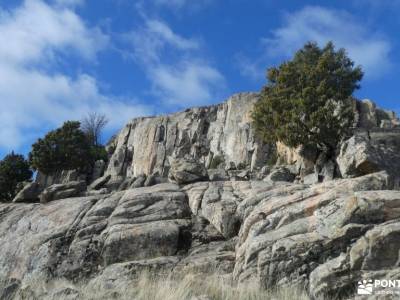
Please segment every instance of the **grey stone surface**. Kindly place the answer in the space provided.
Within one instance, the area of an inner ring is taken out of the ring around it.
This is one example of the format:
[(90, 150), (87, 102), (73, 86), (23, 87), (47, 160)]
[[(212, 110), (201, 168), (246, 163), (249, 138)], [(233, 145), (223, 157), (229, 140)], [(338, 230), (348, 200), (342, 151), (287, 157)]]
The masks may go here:
[(210, 181), (224, 181), (229, 180), (229, 178), (227, 172), (223, 169), (208, 169), (207, 171), (209, 178)]
[(186, 184), (199, 181), (203, 181), (208, 179), (207, 171), (203, 163), (199, 162), (199, 161), (192, 157), (187, 157), (182, 158), (173, 158), (170, 163), (171, 167), (169, 173), (169, 178), (173, 181), (177, 182), (179, 184)]
[(103, 176), (106, 167), (106, 163), (102, 160), (97, 160), (94, 164), (91, 179), (91, 181), (94, 181)]
[(111, 179), (111, 175), (104, 175), (106, 176), (99, 177), (95, 180), (88, 186), (88, 190), (96, 190), (100, 189), (105, 186), (110, 179)]
[(395, 177), (400, 177), (400, 131), (387, 131), (377, 129), (379, 130), (359, 131), (353, 136), (342, 144), (340, 148), (340, 152), (337, 158), (337, 161), (342, 177), (353, 177), (360, 176), (380, 171), (385, 170), (391, 175)]
[[(107, 194), (59, 200), (44, 204), (0, 204), (0, 240), (4, 254), (0, 256), (0, 289), (17, 293), (28, 292), (31, 282), (47, 282), (61, 277), (72, 281), (90, 278), (89, 284), (103, 289), (108, 284), (123, 287), (138, 273), (148, 267), (166, 271), (201, 273), (212, 269), (224, 274), (232, 274), (234, 279), (243, 282), (256, 279), (264, 286), (277, 286), (296, 283), (306, 286), (314, 297), (330, 296), (337, 297), (350, 290), (348, 285), (362, 276), (384, 276), (396, 273), (400, 250), (400, 191), (390, 190), (392, 183), (385, 171), (351, 179), (334, 180), (312, 185), (267, 181), (232, 181), (198, 182), (180, 188), (177, 184), (167, 183)], [(62, 296), (66, 289), (53, 289)]]
[(254, 103), (258, 100), (258, 94), (252, 93), (241, 93), (233, 96), (222, 104), (205, 107), (193, 108), (172, 115), (141, 118), (137, 118), (130, 122), (116, 137), (116, 149), (110, 160), (106, 173), (113, 175), (122, 175), (130, 177), (135, 177), (141, 174), (149, 175), (158, 171), (161, 176), (168, 176), (170, 166), (169, 158), (173, 157), (182, 158), (189, 154), (208, 167), (213, 157), (219, 156), (226, 162), (232, 162), (237, 165), (241, 163), (254, 167), (264, 163), (268, 154), (267, 147), (258, 142), (254, 135), (251, 123), (250, 113)]
[(18, 193), (14, 198), (12, 202), (16, 203), (27, 202), (38, 202), (39, 200), (39, 195), (41, 191), (41, 189), (38, 183), (36, 182), (32, 182), (25, 185), (22, 190), (18, 192)]
[(282, 181), (293, 182), (295, 178), (295, 174), (293, 174), (289, 168), (285, 167), (280, 167), (276, 169), (271, 171), (271, 173), (267, 176), (266, 180), (275, 181)]
[(146, 175), (142, 174), (140, 175), (134, 179), (133, 184), (132, 182), (131, 188), (138, 188), (143, 187), (146, 181)]
[(71, 181), (64, 184), (55, 184), (48, 187), (41, 192), (39, 196), (40, 202), (44, 204), (56, 200), (63, 199), (71, 197), (75, 197), (82, 194), (86, 188), (86, 182), (82, 181)]

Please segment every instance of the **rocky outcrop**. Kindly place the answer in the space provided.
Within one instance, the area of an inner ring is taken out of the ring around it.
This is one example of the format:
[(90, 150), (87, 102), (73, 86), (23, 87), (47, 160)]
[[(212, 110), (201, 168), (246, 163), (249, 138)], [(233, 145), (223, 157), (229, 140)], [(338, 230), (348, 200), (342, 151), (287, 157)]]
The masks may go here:
[(113, 285), (117, 290), (136, 273), (149, 268), (179, 272), (208, 272), (211, 268), (225, 274), (230, 274), (240, 282), (256, 279), (265, 287), (293, 284), (305, 285), (316, 298), (328, 295), (335, 297), (353, 293), (356, 282), (361, 278), (377, 278), (398, 272), (400, 223), (400, 192), (394, 190), (388, 175), (384, 171), (352, 179), (334, 180), (314, 185), (295, 184), (287, 182), (259, 181), (230, 181), (198, 182), (181, 188), (175, 184), (167, 183), (96, 196), (64, 199), (43, 204), (0, 204), (0, 239), (3, 253), (0, 257), (0, 289), (21, 293), (34, 288), (30, 283), (64, 278), (71, 281), (89, 280), (88, 284), (104, 290), (105, 296)]
[(337, 161), (342, 177), (353, 177), (360, 176), (371, 173), (384, 170), (388, 171), (394, 178), (400, 177), (400, 129), (396, 130), (377, 129), (373, 130), (372, 129), (368, 131), (362, 130), (357, 131), (352, 137), (341, 145), (340, 152), (337, 158)]
[[(339, 274), (345, 278), (346, 286), (337, 289), (332, 272), (337, 264), (338, 257), (350, 256), (353, 248), (375, 230), (387, 222), (398, 222), (400, 215), (397, 207), (400, 203), (400, 191), (385, 190), (392, 188), (388, 175), (384, 173), (377, 173), (350, 180), (331, 181), (306, 188), (301, 185), (292, 185), (290, 190), (285, 187), (277, 187), (272, 194), (268, 191), (256, 201), (253, 197), (246, 199), (240, 204), (247, 207), (242, 216), (244, 221), (239, 234), (239, 240), (236, 250), (236, 261), (234, 275), (239, 281), (244, 281), (256, 275), (264, 286), (269, 287), (291, 283), (309, 286), (311, 294), (315, 296), (330, 296), (334, 298), (353, 291), (356, 281), (363, 277), (364, 269), (361, 264), (356, 265), (344, 264)], [(392, 245), (389, 255), (398, 257), (399, 247)], [(358, 251), (363, 255), (378, 255), (369, 252), (368, 245)], [(324, 265), (334, 268), (329, 272), (320, 272)], [(366, 258), (360, 257), (361, 262)]]
[(39, 196), (41, 203), (47, 203), (55, 200), (78, 196), (86, 190), (86, 181), (71, 181), (64, 184), (55, 184), (50, 186), (43, 190)]
[(38, 202), (39, 200), (39, 195), (41, 191), (40, 185), (36, 182), (30, 182), (23, 187), (21, 191), (19, 191), (17, 195), (14, 197), (13, 201), (14, 203), (31, 202)]
[(278, 161), (278, 165), (283, 165), (290, 166), (303, 182), (308, 183), (315, 183), (342, 177), (353, 177), (360, 176), (383, 170), (387, 170), (393, 177), (398, 177), (399, 161), (398, 155), (400, 142), (400, 121), (394, 112), (382, 109), (376, 106), (371, 100), (366, 99), (364, 100), (354, 100), (354, 110), (355, 118), (353, 131), (353, 135), (347, 140), (342, 142), (338, 147), (339, 153), (327, 157), (326, 153), (307, 147), (300, 146), (295, 149), (288, 147), (279, 141), (276, 146)]
[(171, 168), (169, 172), (169, 178), (179, 184), (186, 184), (204, 180), (208, 179), (207, 171), (204, 164), (200, 163), (193, 158), (178, 158), (172, 159), (171, 165)]
[[(258, 142), (254, 135), (250, 118), (251, 107), (259, 96), (250, 93), (236, 95), (223, 104), (190, 109), (173, 115), (133, 119), (107, 146), (111, 159), (103, 175), (104, 164), (99, 162), (94, 172), (83, 177), (75, 171), (65, 171), (49, 176), (39, 174), (36, 182), (26, 186), (17, 196), (15, 202), (36, 202), (40, 192), (41, 203), (22, 203), (0, 204), (0, 241), (2, 248), (0, 259), (0, 299), (59, 299), (67, 295), (72, 299), (82, 299), (86, 288), (98, 291), (105, 299), (122, 298), (125, 287), (133, 283), (138, 274), (146, 270), (176, 274), (215, 272), (238, 283), (256, 282), (265, 288), (299, 284), (314, 298), (348, 298), (355, 294), (356, 283), (361, 279), (400, 278), (400, 192), (398, 188), (400, 138), (395, 114), (377, 108), (369, 101), (357, 102), (356, 122), (360, 127), (353, 136), (342, 144), (337, 157), (330, 157), (311, 148), (300, 147), (294, 150), (280, 144), (270, 148)], [(271, 153), (277, 149), (277, 166)], [(45, 283), (46, 288), (38, 288), (39, 283)]]
[(399, 127), (400, 123), (394, 111), (385, 110), (376, 106), (374, 102), (368, 99), (365, 99), (360, 101), (356, 101), (355, 120), (356, 118), (356, 127), (365, 129), (380, 128), (390, 128)]
[(282, 181), (293, 182), (296, 176), (296, 175), (291, 172), (292, 171), (285, 167), (281, 167), (274, 170), (268, 175), (267, 180), (276, 181)]
[(268, 147), (259, 142), (255, 137), (251, 123), (250, 113), (254, 104), (258, 99), (258, 94), (252, 93), (244, 93), (235, 95), (222, 104), (205, 107), (194, 108), (171, 115), (133, 119), (116, 137), (115, 150), (110, 160), (106, 174), (117, 176), (135, 177), (141, 174), (149, 175), (156, 172), (162, 176), (167, 177), (171, 166), (169, 161), (173, 158), (182, 158), (189, 156), (201, 163), (207, 168), (216, 160), (223, 165), (233, 164), (237, 166), (241, 164), (253, 168), (262, 167), (268, 156)]

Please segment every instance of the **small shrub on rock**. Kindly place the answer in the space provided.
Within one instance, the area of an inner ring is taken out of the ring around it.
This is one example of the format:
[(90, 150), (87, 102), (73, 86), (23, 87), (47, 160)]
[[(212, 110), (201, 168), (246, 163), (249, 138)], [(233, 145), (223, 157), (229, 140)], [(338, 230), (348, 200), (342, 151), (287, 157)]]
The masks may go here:
[(22, 182), (30, 180), (32, 176), (32, 172), (29, 165), (28, 161), (22, 155), (16, 154), (13, 151), (11, 154), (7, 155), (4, 159), (0, 161), (0, 201), (11, 201), (15, 196), (19, 190), (23, 188)]

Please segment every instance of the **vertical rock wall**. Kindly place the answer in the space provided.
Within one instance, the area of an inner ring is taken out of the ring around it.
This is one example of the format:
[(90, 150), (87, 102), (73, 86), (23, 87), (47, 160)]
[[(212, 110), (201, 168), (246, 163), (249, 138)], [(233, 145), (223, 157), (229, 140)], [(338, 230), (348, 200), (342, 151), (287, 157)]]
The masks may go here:
[(263, 165), (267, 159), (268, 153), (268, 147), (257, 141), (251, 123), (251, 111), (254, 104), (258, 99), (258, 93), (241, 93), (233, 96), (222, 104), (204, 107), (191, 108), (184, 111), (169, 115), (143, 118), (136, 118), (126, 125), (119, 134), (116, 141), (116, 148), (112, 156), (106, 173), (114, 176), (135, 177), (141, 174), (151, 174), (157, 172), (164, 176), (168, 175), (170, 157), (182, 157), (189, 155), (204, 163), (208, 168), (213, 159), (223, 160), (227, 164), (232, 162), (236, 165), (243, 164), (253, 169)]

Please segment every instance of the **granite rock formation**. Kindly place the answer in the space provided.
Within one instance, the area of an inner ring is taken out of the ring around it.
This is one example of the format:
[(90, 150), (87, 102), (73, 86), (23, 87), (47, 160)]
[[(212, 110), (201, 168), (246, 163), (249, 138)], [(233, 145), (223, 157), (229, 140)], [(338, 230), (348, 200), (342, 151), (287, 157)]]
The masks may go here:
[[(57, 176), (40, 175), (35, 183), (26, 186), (12, 203), (0, 203), (0, 242), (2, 246), (0, 257), (0, 299), (58, 299), (67, 292), (69, 299), (82, 299), (83, 289), (95, 289), (107, 299), (121, 297), (125, 286), (130, 284), (138, 273), (149, 269), (156, 272), (189, 273), (215, 272), (236, 282), (256, 281), (264, 288), (291, 285), (297, 285), (306, 289), (311, 298), (347, 298), (355, 294), (357, 281), (361, 279), (400, 279), (400, 193), (398, 189), (398, 160), (400, 134), (396, 115), (377, 108), (371, 101), (356, 102), (358, 130), (340, 145), (337, 156), (328, 158), (322, 153), (301, 149), (290, 149), (282, 145), (263, 145), (254, 137), (250, 117), (251, 108), (258, 96), (248, 93), (234, 96), (223, 104), (193, 109), (167, 116), (134, 119), (109, 144), (110, 160), (107, 166), (100, 162), (86, 181), (77, 172), (65, 171)], [(44, 283), (48, 288), (40, 289), (37, 283)], [(275, 165), (270, 163), (273, 156), (278, 157)]]

